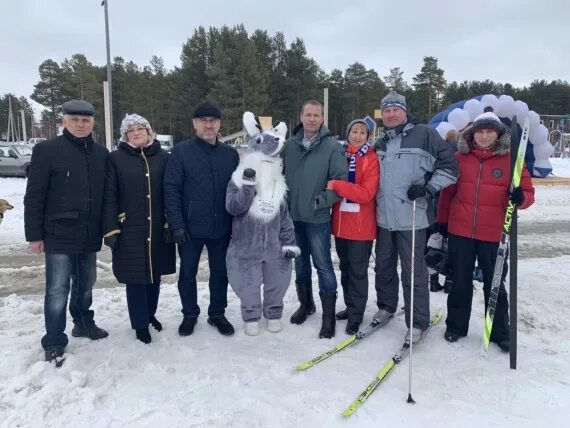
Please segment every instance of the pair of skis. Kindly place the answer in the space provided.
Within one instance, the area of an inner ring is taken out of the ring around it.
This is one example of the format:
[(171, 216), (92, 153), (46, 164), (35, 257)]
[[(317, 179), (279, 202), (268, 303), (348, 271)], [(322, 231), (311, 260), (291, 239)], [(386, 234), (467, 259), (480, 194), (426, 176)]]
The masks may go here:
[[(494, 270), (488, 307), (484, 320), (483, 337), (481, 352), (482, 356), (486, 357), (488, 352), (491, 337), (493, 322), (497, 304), (504, 264), (508, 251), (511, 228), (514, 220), (516, 222), (516, 205), (509, 199), (502, 228), (501, 241), (500, 239)], [(511, 153), (515, 153), (511, 167), (511, 171), (512, 177), (509, 191), (512, 192), (515, 188), (520, 186), (524, 164), (524, 159), (529, 136), (530, 123), (528, 117), (524, 122), (520, 141), (517, 140), (516, 136), (518, 129), (516, 117), (513, 118), (511, 138), (512, 138), (512, 146)], [(510, 291), (516, 296), (516, 283), (515, 289)], [(516, 305), (510, 309), (516, 312)], [(511, 270), (511, 275), (515, 275)], [(513, 367), (512, 361), (510, 366)], [(514, 345), (516, 350), (516, 342)], [(516, 361), (516, 353), (514, 358)], [(516, 332), (516, 326), (514, 328)]]
[[(382, 368), (373, 380), (345, 410), (340, 415), (347, 417), (355, 413), (375, 390), (390, 372), (404, 359), (408, 356), (410, 349), (406, 342), (401, 348)], [(341, 351), (352, 346), (379, 329), (381, 327), (387, 324), (389, 320), (381, 324), (373, 320), (364, 330), (349, 338), (330, 350), (310, 360), (295, 367), (296, 371), (303, 371), (310, 368)], [(428, 328), (422, 336), (422, 342), (431, 327), (440, 322), (443, 317), (443, 310), (439, 309), (431, 321)]]

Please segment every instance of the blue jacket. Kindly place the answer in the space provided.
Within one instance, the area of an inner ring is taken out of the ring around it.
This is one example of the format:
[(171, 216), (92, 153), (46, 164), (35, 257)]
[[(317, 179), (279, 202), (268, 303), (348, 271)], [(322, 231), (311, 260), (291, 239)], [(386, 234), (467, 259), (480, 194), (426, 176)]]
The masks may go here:
[(186, 228), (191, 238), (201, 238), (214, 239), (230, 235), (231, 231), (232, 217), (225, 208), (226, 189), (233, 173), (239, 163), (239, 156), (236, 149), (218, 142), (214, 146), (197, 137), (195, 137), (174, 146), (167, 164), (164, 180), (164, 197), (168, 223), (171, 230)]

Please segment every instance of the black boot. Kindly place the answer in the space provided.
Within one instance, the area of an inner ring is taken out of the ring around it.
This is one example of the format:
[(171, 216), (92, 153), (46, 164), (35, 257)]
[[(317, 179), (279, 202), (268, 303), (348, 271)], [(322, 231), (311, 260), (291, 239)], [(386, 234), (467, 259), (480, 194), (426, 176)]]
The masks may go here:
[(83, 337), (88, 338), (92, 340), (97, 340), (102, 339), (108, 337), (108, 332), (93, 323), (84, 327), (82, 327), (75, 325), (72, 330), (72, 337)]
[(136, 338), (140, 341), (146, 344), (150, 344), (152, 340), (148, 327), (147, 327), (140, 329), (136, 329)]
[(439, 280), (439, 273), (434, 273), (436, 274), (430, 275), (430, 291), (432, 292), (436, 292), (441, 291), (444, 287), (440, 285)]
[(162, 329), (162, 324), (158, 321), (154, 315), (152, 315), (149, 320), (150, 326), (151, 324), (154, 328), (156, 330), (160, 332)]
[(336, 321), (335, 314), (335, 307), (337, 295), (336, 293), (332, 294), (325, 294), (321, 292), (319, 294), (321, 299), (323, 311), (322, 320), (322, 325), (321, 329), (319, 333), (319, 338), (331, 338), (335, 336), (335, 325)]
[(337, 320), (347, 320), (348, 318), (347, 309), (345, 309), (338, 312), (337, 312), (335, 316)]
[(347, 325), (345, 331), (347, 335), (355, 335), (359, 330), (359, 328), (361, 323), (357, 321), (348, 320)]
[(189, 316), (184, 316), (183, 320), (179, 327), (179, 335), (182, 336), (187, 336), (192, 334), (198, 318), (197, 317)]
[(300, 306), (291, 317), (290, 322), (294, 324), (300, 324), (304, 323), (307, 317), (312, 314), (315, 313), (316, 309), (313, 298), (312, 286), (309, 284), (300, 284), (296, 283), (296, 288), (297, 294), (300, 304)]
[(495, 342), (500, 349), (501, 351), (506, 353), (510, 352), (510, 341), (507, 337), (507, 339), (504, 339), (496, 341)]
[(224, 315), (213, 317), (209, 317), (207, 320), (208, 324), (212, 325), (218, 329), (219, 333), (225, 336), (229, 336), (234, 334), (234, 328)]

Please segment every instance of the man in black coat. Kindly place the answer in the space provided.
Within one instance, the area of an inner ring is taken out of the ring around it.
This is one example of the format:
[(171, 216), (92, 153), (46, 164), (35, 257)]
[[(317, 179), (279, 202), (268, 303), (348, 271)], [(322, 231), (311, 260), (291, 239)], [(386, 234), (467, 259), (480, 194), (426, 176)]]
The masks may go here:
[(63, 104), (63, 135), (40, 143), (34, 147), (24, 201), (25, 234), (32, 253), (45, 253), (46, 283), (44, 309), (46, 332), (41, 341), (47, 361), (54, 362), (59, 367), (63, 362), (63, 355), (68, 339), (65, 333), (67, 300), (71, 288), (69, 308), (74, 324), (72, 335), (96, 340), (109, 336), (106, 331), (96, 326), (93, 312), (90, 308), (92, 303), (92, 288), (96, 280), (96, 254), (102, 247), (101, 221), (106, 162), (109, 153), (105, 147), (94, 142), (92, 136), (94, 107), (84, 100), (72, 100)]
[(220, 127), (221, 111), (214, 104), (207, 102), (197, 106), (193, 114), (193, 125), (196, 131), (196, 137), (176, 145), (172, 151), (165, 171), (164, 186), (165, 205), (170, 229), (174, 240), (178, 245), (181, 262), (178, 286), (182, 305), (183, 321), (179, 328), (179, 335), (186, 336), (192, 334), (200, 312), (197, 302), (197, 285), (196, 280), (201, 252), (205, 245), (207, 249), (210, 272), (209, 284), (210, 302), (208, 310), (208, 323), (218, 329), (222, 335), (233, 335), (234, 329), (224, 315), (227, 304), (227, 291), (228, 281), (226, 267), (226, 254), (231, 234), (232, 218), (225, 208), (226, 190), (232, 174), (239, 162), (239, 156), (235, 149), (220, 142), (217, 137)]

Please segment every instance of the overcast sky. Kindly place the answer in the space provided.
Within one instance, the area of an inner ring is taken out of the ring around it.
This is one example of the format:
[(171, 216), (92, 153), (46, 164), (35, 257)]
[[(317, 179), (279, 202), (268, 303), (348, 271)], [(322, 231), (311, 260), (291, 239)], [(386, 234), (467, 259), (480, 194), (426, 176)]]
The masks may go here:
[[(181, 46), (198, 26), (231, 26), (243, 23), (250, 34), (256, 29), (266, 29), (271, 35), (281, 30), (289, 43), (296, 37), (303, 38), (309, 55), (328, 72), (335, 68), (343, 69), (356, 61), (376, 70), (381, 77), (387, 75), (391, 67), (400, 66), (408, 83), (420, 70), (424, 56), (435, 56), (444, 70), (447, 81), (483, 80), (488, 78), (498, 82), (509, 82), (517, 86), (527, 85), (534, 79), (557, 79), (570, 80), (570, 0), (474, 0), (470, 2), (447, 0), (354, 0), (286, 0), (278, 2), (266, 0), (109, 0), (111, 43), (111, 57), (120, 56), (141, 65), (147, 65), (153, 53), (163, 57), (168, 69), (180, 64)], [(0, 0), (1, 34), (0, 47), (0, 95), (9, 92), (29, 97), (39, 79), (38, 65), (50, 57), (59, 63), (77, 53), (84, 53), (93, 64), (103, 65), (106, 61), (104, 21), (104, 11), (100, 0)]]

